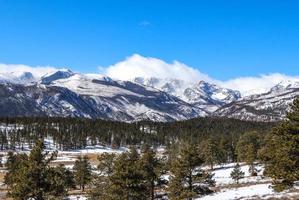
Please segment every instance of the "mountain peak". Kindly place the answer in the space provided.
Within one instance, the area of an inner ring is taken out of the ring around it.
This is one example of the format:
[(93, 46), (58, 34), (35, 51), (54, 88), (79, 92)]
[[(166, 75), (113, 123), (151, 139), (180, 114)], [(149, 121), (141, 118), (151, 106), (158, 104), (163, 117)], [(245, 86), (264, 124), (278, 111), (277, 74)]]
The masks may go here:
[(50, 74), (44, 75), (41, 79), (41, 83), (46, 85), (51, 84), (51, 82), (55, 81), (55, 80), (68, 78), (74, 75), (75, 73), (68, 69), (62, 69), (57, 71), (56, 71)]

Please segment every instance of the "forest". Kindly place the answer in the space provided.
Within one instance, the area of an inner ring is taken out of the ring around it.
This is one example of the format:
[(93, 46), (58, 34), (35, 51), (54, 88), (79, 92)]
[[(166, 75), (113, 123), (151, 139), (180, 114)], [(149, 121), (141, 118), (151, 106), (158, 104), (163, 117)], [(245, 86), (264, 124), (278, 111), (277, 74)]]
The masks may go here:
[[(271, 178), (274, 191), (282, 191), (292, 188), (294, 184), (299, 178), (299, 99), (296, 99), (292, 107), (292, 111), (288, 113), (287, 120), (277, 123), (253, 122), (222, 118), (199, 118), (186, 121), (163, 123), (145, 121), (132, 123), (73, 118), (1, 118), (1, 138), (0, 143), (2, 152), (7, 152), (6, 159), (4, 166), (7, 171), (4, 178), (4, 182), (9, 189), (8, 196), (18, 200), (33, 199), (37, 200), (52, 199), (65, 199), (70, 191), (77, 189), (81, 190), (89, 199), (116, 200), (120, 199), (133, 200), (153, 199), (191, 200), (214, 192), (215, 182), (212, 171), (215, 166), (230, 163), (237, 163), (231, 174), (237, 185), (244, 176), (238, 163), (247, 163), (251, 176), (256, 176), (258, 172), (257, 165), (262, 163), (265, 167), (264, 176)], [(58, 151), (48, 152), (45, 145), (45, 138), (51, 138), (58, 150), (84, 149), (86, 146), (98, 144), (116, 149), (124, 146), (129, 150), (119, 154), (115, 153), (103, 153), (97, 155), (97, 165), (93, 166), (87, 154), (78, 156), (72, 168), (66, 168), (63, 164), (53, 165), (53, 161), (57, 158)], [(15, 150), (22, 150), (26, 146), (32, 150), (27, 153), (15, 153)], [(156, 150), (162, 145), (166, 151), (161, 154)]]

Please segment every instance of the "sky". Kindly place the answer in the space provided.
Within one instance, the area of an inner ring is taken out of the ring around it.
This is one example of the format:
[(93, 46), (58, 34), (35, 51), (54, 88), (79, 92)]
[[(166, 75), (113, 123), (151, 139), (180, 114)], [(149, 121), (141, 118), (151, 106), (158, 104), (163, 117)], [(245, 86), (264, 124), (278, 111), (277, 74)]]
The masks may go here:
[[(105, 73), (120, 78), (123, 72), (132, 73), (147, 74), (153, 70), (157, 70), (152, 75), (164, 73), (174, 77), (177, 73), (192, 79), (192, 74), (200, 73), (200, 77), (222, 81), (229, 81), (236, 80), (242, 77), (248, 78), (270, 76), (299, 76), (299, 1), (293, 0), (241, 0), (213, 0), (209, 1), (191, 0), (28, 0), (0, 0), (0, 63), (7, 64), (19, 64), (31, 66), (48, 66), (69, 68), (75, 71), (86, 73)], [(149, 66), (148, 60), (154, 61), (155, 67)]]

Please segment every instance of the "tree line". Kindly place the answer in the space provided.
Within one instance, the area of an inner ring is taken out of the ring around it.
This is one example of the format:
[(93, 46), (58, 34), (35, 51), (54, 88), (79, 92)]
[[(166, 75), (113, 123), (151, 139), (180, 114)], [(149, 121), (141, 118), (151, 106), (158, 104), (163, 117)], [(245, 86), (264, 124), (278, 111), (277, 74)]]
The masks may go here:
[[(162, 123), (146, 121), (131, 123), (118, 122), (95, 119), (67, 118), (25, 118), (20, 117), (16, 118), (0, 118), (0, 150), (7, 150), (24, 149), (27, 145), (31, 148), (37, 139), (44, 138), (51, 138), (58, 150), (67, 150), (83, 148), (89, 145), (94, 145), (98, 144), (115, 148), (122, 146), (138, 145), (147, 144), (154, 147), (164, 145), (164, 146), (172, 144), (178, 141), (191, 141), (199, 143), (211, 137), (221, 144), (231, 142), (231, 148), (235, 148), (235, 145), (239, 137), (245, 132), (252, 131), (256, 131), (263, 134), (275, 126), (275, 123), (251, 122), (222, 118), (199, 118), (185, 121)], [(234, 161), (234, 155), (230, 155)]]

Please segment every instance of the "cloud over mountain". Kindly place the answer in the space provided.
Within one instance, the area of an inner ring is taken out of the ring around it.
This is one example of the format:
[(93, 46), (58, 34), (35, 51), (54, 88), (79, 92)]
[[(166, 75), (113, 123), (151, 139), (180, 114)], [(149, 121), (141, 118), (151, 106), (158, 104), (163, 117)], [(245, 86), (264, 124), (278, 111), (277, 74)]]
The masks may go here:
[(289, 76), (282, 74), (278, 73), (274, 73), (259, 75), (255, 77), (239, 77), (225, 81), (221, 81), (213, 78), (206, 74), (202, 73), (197, 69), (189, 66), (185, 64), (178, 61), (173, 61), (172, 63), (168, 63), (160, 59), (155, 58), (151, 57), (144, 57), (138, 54), (135, 54), (117, 63), (106, 68), (101, 68), (101, 72), (113, 78), (123, 80), (131, 80), (136, 77), (143, 77), (148, 78), (152, 77), (161, 78), (167, 78), (180, 79), (189, 82), (198, 82), (202, 80), (210, 82), (230, 89), (239, 90), (243, 95), (247, 95), (266, 92), (271, 88), (277, 84), (288, 81), (291, 82), (299, 81), (299, 76)]
[[(142, 77), (149, 78), (153, 77), (165, 79), (180, 79), (189, 82), (198, 82), (202, 80), (219, 85), (219, 86), (240, 91), (242, 95), (258, 94), (266, 92), (275, 85), (282, 82), (287, 83), (299, 82), (299, 76), (290, 76), (278, 73), (272, 73), (260, 75), (253, 77), (239, 77), (224, 81), (217, 80), (206, 74), (200, 72), (197, 68), (191, 67), (179, 61), (174, 61), (169, 63), (157, 58), (149, 57), (144, 57), (138, 54), (135, 54), (115, 64), (107, 67), (99, 67), (101, 73), (112, 78), (122, 80), (131, 80), (137, 77)], [(35, 78), (39, 78), (44, 75), (58, 70), (58, 68), (49, 66), (42, 66), (32, 67), (27, 65), (17, 64), (0, 64), (0, 76), (5, 77), (9, 75), (18, 76), (25, 72), (30, 72)]]
[(25, 72), (29, 72), (33, 74), (35, 77), (39, 78), (44, 75), (48, 73), (51, 73), (57, 70), (57, 68), (48, 66), (42, 66), (32, 67), (27, 65), (19, 64), (1, 64), (0, 62), (0, 74), (9, 74), (13, 73), (15, 75), (20, 75)]
[(299, 76), (288, 76), (283, 74), (277, 73), (273, 73), (265, 75), (261, 75), (254, 77), (242, 77), (229, 80), (222, 83), (222, 86), (240, 91), (243, 95), (247, 95), (264, 93), (268, 91), (274, 86), (280, 83), (288, 84), (289, 83), (299, 82)]
[(143, 77), (148, 78), (152, 77), (161, 78), (170, 78), (179, 79), (192, 82), (200, 80), (213, 81), (208, 75), (202, 73), (198, 70), (194, 68), (188, 66), (178, 61), (173, 61), (172, 63), (168, 63), (160, 59), (155, 58), (151, 57), (144, 57), (138, 54), (131, 55), (133, 56), (128, 57), (123, 61), (122, 61), (103, 69), (101, 72), (111, 77), (122, 80), (130, 80), (136, 77)]

